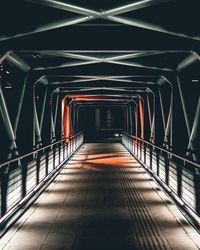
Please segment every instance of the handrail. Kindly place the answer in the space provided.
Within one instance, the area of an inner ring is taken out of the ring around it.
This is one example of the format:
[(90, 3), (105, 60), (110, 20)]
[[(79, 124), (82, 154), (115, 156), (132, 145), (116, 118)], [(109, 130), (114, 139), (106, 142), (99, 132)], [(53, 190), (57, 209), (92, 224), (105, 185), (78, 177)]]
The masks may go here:
[[(14, 177), (12, 170), (8, 173), (5, 171), (1, 171), (1, 179), (5, 181), (0, 183), (1, 199), (0, 203), (1, 207), (0, 216), (0, 239), (5, 233), (15, 222), (29, 207), (39, 196), (51, 182), (58, 175), (65, 165), (64, 165), (73, 155), (79, 149), (83, 143), (83, 133), (81, 132), (72, 136), (65, 138), (53, 143), (35, 150), (31, 152), (8, 161), (0, 165), (0, 169), (7, 166), (11, 163), (30, 156), (34, 158), (26, 159), (31, 161), (23, 167), (22, 172), (18, 165), (17, 172), (14, 172)], [(41, 152), (45, 158), (38, 158), (33, 154), (37, 154), (37, 152)], [(56, 145), (56, 147), (52, 146)], [(48, 148), (48, 150), (44, 150)]]
[(41, 151), (51, 147), (60, 143), (64, 141), (73, 139), (74, 137), (78, 136), (83, 132), (80, 132), (72, 136), (64, 138), (60, 140), (50, 144), (46, 146), (40, 148), (28, 153), (21, 156), (19, 156), (8, 161), (0, 164), (0, 169), (5, 166), (12, 163), (27, 157), (37, 153)]
[(188, 163), (193, 165), (198, 168), (200, 168), (200, 164), (197, 163), (185, 158), (175, 154), (175, 153), (172, 152), (168, 150), (161, 147), (157, 146), (154, 144), (145, 140), (129, 134), (125, 132), (122, 133), (126, 135), (126, 136), (134, 138), (136, 140), (138, 140), (152, 146), (153, 147), (158, 149), (162, 151), (167, 153), (168, 154), (173, 156), (181, 160), (185, 163), (187, 162)]

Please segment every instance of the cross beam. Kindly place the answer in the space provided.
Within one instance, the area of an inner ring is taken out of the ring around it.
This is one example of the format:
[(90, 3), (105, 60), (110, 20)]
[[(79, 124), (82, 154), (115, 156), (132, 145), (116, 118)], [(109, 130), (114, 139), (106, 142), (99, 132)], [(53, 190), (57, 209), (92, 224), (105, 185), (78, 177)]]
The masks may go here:
[(1, 36), (0, 41), (19, 37), (41, 32), (53, 29), (55, 29), (85, 22), (96, 19), (104, 19), (109, 20), (114, 22), (145, 29), (156, 31), (161, 33), (165, 33), (169, 35), (172, 35), (180, 37), (187, 38), (194, 40), (200, 40), (200, 37), (198, 36), (191, 37), (185, 34), (173, 32), (168, 30), (163, 27), (157, 25), (151, 24), (145, 22), (132, 19), (128, 19), (118, 16), (118, 15), (144, 8), (159, 4), (164, 3), (171, 1), (172, 0), (141, 0), (125, 5), (105, 11), (103, 10), (98, 12), (90, 9), (70, 4), (56, 0), (25, 0), (25, 1), (50, 7), (82, 15), (85, 17), (77, 17), (73, 19), (69, 20), (70, 19), (64, 20), (60, 20), (51, 24), (39, 27), (32, 31), (27, 33), (23, 33), (17, 34), (13, 36)]

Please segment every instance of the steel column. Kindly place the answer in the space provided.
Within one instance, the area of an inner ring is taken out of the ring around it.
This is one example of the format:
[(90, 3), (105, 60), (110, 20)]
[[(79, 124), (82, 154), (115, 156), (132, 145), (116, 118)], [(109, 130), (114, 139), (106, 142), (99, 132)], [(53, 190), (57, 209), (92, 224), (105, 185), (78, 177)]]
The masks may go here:
[[(1, 76), (0, 78), (0, 109), (2, 116), (3, 121), (8, 134), (9, 138), (11, 141), (11, 145), (10, 150), (13, 149), (15, 149), (16, 150), (15, 155), (18, 155), (18, 151), (17, 148), (15, 135), (11, 122), (10, 117), (8, 112), (6, 103), (3, 92), (1, 81)], [(8, 154), (8, 157), (10, 157), (10, 154)]]
[(192, 156), (195, 161), (199, 160), (197, 155), (195, 151), (195, 142), (198, 137), (200, 133), (200, 96), (198, 102), (197, 106), (194, 120), (192, 129), (189, 140), (188, 148), (189, 152), (191, 149), (192, 153)]
[(191, 127), (189, 119), (188, 112), (186, 106), (184, 97), (182, 88), (179, 74), (177, 71), (177, 80), (179, 92), (180, 97), (183, 111), (186, 124), (187, 131), (188, 135), (188, 137), (190, 137), (191, 131)]
[[(21, 113), (23, 103), (24, 99), (25, 92), (27, 83), (28, 76), (26, 73), (22, 87), (21, 93), (20, 96), (18, 105), (17, 110), (14, 126), (14, 130), (13, 128), (14, 132), (16, 138), (17, 136), (17, 132), (19, 120)], [(8, 159), (11, 159), (12, 155), (12, 152), (10, 152), (8, 156)], [(10, 148), (10, 150), (13, 150), (14, 145), (12, 144), (14, 143), (11, 143)]]
[(40, 130), (42, 133), (43, 126), (44, 116), (46, 104), (47, 94), (47, 88), (46, 86), (44, 95), (43, 100), (42, 109), (40, 121)]
[(35, 148), (39, 148), (37, 147), (42, 145), (41, 133), (39, 123), (37, 111), (36, 102), (35, 89), (35, 85), (33, 88), (33, 112), (34, 116), (35, 130), (37, 136), (37, 140), (35, 146)]
[[(170, 106), (168, 116), (165, 132), (164, 141), (166, 144), (170, 146), (170, 148), (168, 149), (172, 150), (172, 130), (173, 126), (172, 128), (173, 123), (172, 125), (173, 119), (172, 121), (173, 111), (173, 88), (171, 85), (171, 93)], [(168, 138), (169, 136), (170, 133), (170, 138)]]
[(162, 118), (164, 133), (166, 129), (166, 124), (164, 110), (162, 96), (160, 88), (158, 91), (159, 95), (160, 105)]

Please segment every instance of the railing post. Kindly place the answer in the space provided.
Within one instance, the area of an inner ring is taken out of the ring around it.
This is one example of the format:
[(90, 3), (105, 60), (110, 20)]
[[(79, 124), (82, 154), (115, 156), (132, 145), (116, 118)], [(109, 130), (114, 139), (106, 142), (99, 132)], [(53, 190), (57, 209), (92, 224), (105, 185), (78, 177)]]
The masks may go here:
[(63, 141), (63, 160), (65, 160), (65, 141)]
[(197, 169), (196, 167), (195, 172), (195, 190), (196, 206), (196, 211), (199, 216), (200, 214), (200, 169)]
[(169, 185), (169, 159), (168, 154), (165, 158), (165, 181), (166, 185)]
[(56, 145), (53, 145), (53, 170), (55, 168), (56, 156)]
[(144, 163), (146, 166), (146, 143), (144, 143)]
[(63, 142), (60, 142), (58, 147), (59, 161), (59, 165), (61, 162), (61, 143)]
[(1, 216), (5, 214), (7, 210), (7, 196), (8, 180), (8, 175), (9, 175), (8, 171), (4, 169), (4, 171), (2, 168), (1, 173)]
[(152, 153), (153, 155), (153, 149), (151, 145), (150, 144), (149, 150), (149, 152), (150, 156), (149, 154), (150, 161), (150, 165), (149, 167), (152, 171), (152, 164), (153, 158)]
[(46, 173), (46, 177), (48, 174), (48, 170), (49, 156), (49, 149), (44, 150), (46, 151), (45, 157), (46, 155), (45, 160), (45, 164), (46, 166), (45, 167), (46, 171), (45, 175)]
[(177, 193), (180, 198), (182, 197), (182, 165), (181, 167), (178, 163), (177, 168)]
[(39, 177), (40, 167), (40, 153), (39, 151), (36, 155), (36, 182), (37, 186), (39, 183), (39, 179), (40, 175)]
[(155, 149), (156, 158), (157, 172), (157, 176), (161, 175), (160, 174), (160, 170), (159, 163), (160, 163), (159, 158), (159, 153), (157, 149)]

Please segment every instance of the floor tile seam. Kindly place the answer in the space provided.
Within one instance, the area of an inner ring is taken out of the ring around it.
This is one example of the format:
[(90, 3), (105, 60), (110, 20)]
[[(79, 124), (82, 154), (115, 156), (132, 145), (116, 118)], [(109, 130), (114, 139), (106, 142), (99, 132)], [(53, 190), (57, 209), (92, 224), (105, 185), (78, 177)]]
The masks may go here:
[[(68, 190), (65, 198), (63, 202), (62, 201), (62, 206), (60, 206), (57, 214), (54, 219), (54, 220), (51, 224), (51, 226), (50, 226), (48, 231), (45, 236), (45, 239), (44, 239), (42, 244), (41, 245), (39, 249), (41, 250), (43, 247), (45, 241), (48, 237), (52, 230), (54, 226), (55, 222), (59, 216), (68, 197), (73, 185), (74, 185), (74, 183), (73, 181), (70, 185), (69, 189)], [(77, 170), (78, 172), (78, 169)]]
[[(160, 242), (157, 237), (157, 236), (154, 231), (154, 228), (151, 227), (147, 221), (146, 215), (145, 214), (143, 210), (142, 213), (138, 210), (134, 210), (133, 207), (133, 202), (132, 198), (133, 194), (129, 194), (130, 190), (129, 192), (126, 192), (126, 194), (128, 198), (130, 204), (131, 210), (132, 213), (136, 214), (136, 217), (134, 218), (139, 218), (139, 220), (144, 223), (139, 223), (141, 231), (140, 232), (143, 240), (145, 238), (148, 242), (149, 247), (152, 247), (153, 244), (153, 248), (158, 246), (158, 244), (161, 250), (163, 248), (160, 246)], [(138, 203), (138, 198), (135, 194), (136, 200), (137, 198), (136, 202)], [(128, 185), (126, 182), (126, 184), (122, 183), (122, 185)], [(146, 237), (148, 235), (151, 237)]]
[[(151, 232), (153, 232), (158, 236), (161, 241), (161, 242), (165, 244), (167, 248), (171, 249), (171, 246), (158, 224), (157, 224), (153, 218), (153, 214), (152, 214), (150, 209), (148, 205), (146, 204), (145, 199), (142, 194), (141, 195), (138, 189), (137, 185), (136, 185), (132, 182), (129, 179), (129, 184), (136, 190), (135, 194), (137, 193), (138, 197), (139, 196), (141, 204), (143, 203), (143, 205), (145, 209), (143, 212), (143, 213), (145, 212), (147, 219), (148, 217), (151, 221), (151, 225), (149, 226), (152, 226), (154, 230)], [(138, 166), (138, 170), (140, 169)], [(145, 174), (140, 173), (143, 175)], [(128, 173), (127, 175), (129, 175)]]

